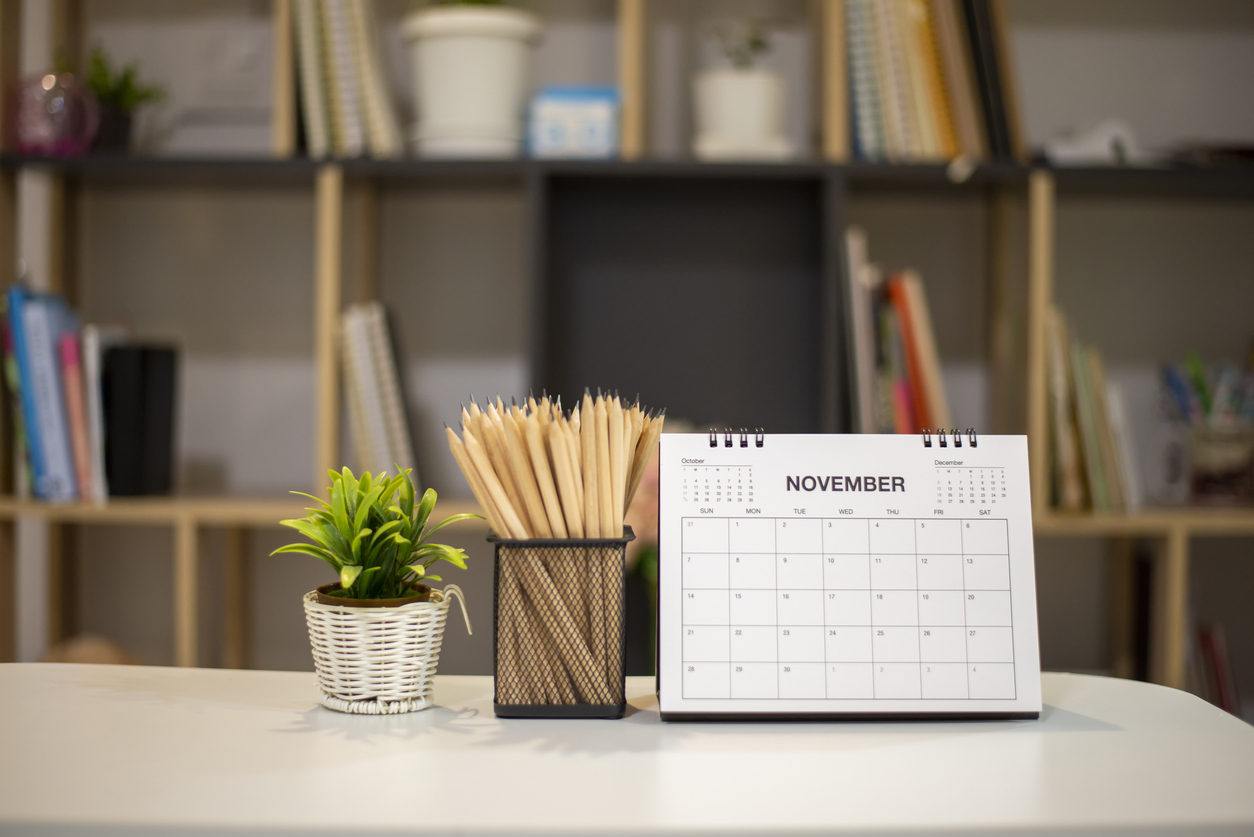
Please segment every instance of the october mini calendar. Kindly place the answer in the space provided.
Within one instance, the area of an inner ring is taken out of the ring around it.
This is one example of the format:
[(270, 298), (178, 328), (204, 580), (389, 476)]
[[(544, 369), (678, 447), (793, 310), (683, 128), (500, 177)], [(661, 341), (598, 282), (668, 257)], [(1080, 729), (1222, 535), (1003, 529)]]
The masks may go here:
[(890, 717), (1035, 718), (1042, 709), (1026, 437), (948, 433), (920, 436), (720, 434), (663, 434), (660, 444), (658, 686), (661, 715), (666, 720), (761, 718)]

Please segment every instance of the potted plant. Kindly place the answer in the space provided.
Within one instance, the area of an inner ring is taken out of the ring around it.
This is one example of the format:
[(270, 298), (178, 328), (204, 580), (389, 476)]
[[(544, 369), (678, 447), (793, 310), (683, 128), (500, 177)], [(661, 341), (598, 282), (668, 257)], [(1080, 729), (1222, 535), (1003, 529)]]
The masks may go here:
[(443, 580), (427, 571), (436, 561), (445, 561), (465, 570), (465, 551), (429, 541), (436, 531), (452, 523), (481, 516), (474, 514), (456, 514), (432, 526), (427, 525), (438, 495), (429, 488), (416, 504), (415, 488), (407, 470), (396, 476), (363, 474), (358, 478), (346, 467), (342, 473), (331, 472), (330, 501), (295, 491), (319, 503), (304, 518), (280, 521), (313, 542), (285, 545), (271, 554), (302, 553), (322, 559), (336, 571), (339, 579), (305, 595), (304, 604), (323, 705), (341, 711), (368, 714), (391, 714), (422, 709), (428, 705), (451, 595), (460, 598), (468, 632), (470, 627), (462, 592), (453, 584), (440, 591), (423, 583)]
[(140, 106), (159, 101), (165, 97), (165, 90), (159, 86), (141, 84), (138, 79), (138, 65), (134, 62), (127, 65), (119, 72), (115, 72), (107, 55), (102, 49), (96, 48), (91, 53), (86, 81), (88, 87), (97, 99), (100, 109), (100, 121), (93, 148), (100, 151), (124, 153), (129, 149), (134, 113)]
[(455, 157), (508, 157), (518, 155), (521, 149), (525, 101), (529, 86), (531, 52), (540, 32), (540, 22), (534, 14), (490, 0), (456, 0), (420, 8), (407, 16), (402, 29), (408, 44), (415, 83), (417, 119), (411, 138), (415, 151), (422, 156)]
[(730, 65), (701, 72), (694, 80), (697, 131), (694, 143), (694, 153), (699, 159), (710, 160), (747, 159), (782, 160), (792, 156), (793, 148), (782, 132), (786, 86), (782, 76), (757, 66), (758, 59), (769, 49), (767, 24), (757, 21), (741, 21), (713, 26), (712, 34)]

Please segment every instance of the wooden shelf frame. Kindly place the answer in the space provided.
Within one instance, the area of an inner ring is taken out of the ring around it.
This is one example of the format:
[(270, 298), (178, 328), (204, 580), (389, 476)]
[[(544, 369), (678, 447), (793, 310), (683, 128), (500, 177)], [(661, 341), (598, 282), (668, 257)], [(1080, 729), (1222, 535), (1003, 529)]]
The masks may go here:
[(1181, 169), (1163, 170), (1070, 169), (1033, 171), (1029, 187), (1028, 356), (1028, 435), (1034, 526), (1037, 537), (1151, 538), (1157, 540), (1151, 607), (1150, 673), (1152, 681), (1175, 688), (1185, 688), (1189, 642), (1192, 627), (1188, 620), (1190, 545), (1194, 537), (1254, 537), (1254, 509), (1222, 508), (1151, 508), (1125, 514), (1063, 513), (1050, 506), (1050, 480), (1046, 316), (1054, 297), (1057, 199), (1060, 187), (1068, 194), (1137, 196), (1162, 194), (1245, 199), (1254, 198), (1252, 173)]
[[(945, 165), (864, 163), (849, 160), (847, 113), (835, 111), (846, 70), (837, 50), (824, 49), (819, 63), (823, 140), (814, 158), (781, 164), (692, 162), (650, 159), (647, 150), (648, 0), (617, 0), (620, 84), (622, 88), (621, 161), (316, 160), (295, 156), (295, 86), (287, 59), (291, 54), (290, 0), (273, 0), (276, 25), (275, 109), (270, 157), (131, 157), (33, 158), (0, 149), (0, 264), (14, 264), (15, 182), (18, 172), (32, 168), (51, 172), (60, 183), (126, 182), (171, 188), (208, 183), (222, 189), (279, 183), (313, 191), (315, 207), (314, 276), (315, 442), (311, 457), (315, 487), (325, 483), (325, 470), (339, 462), (339, 386), (336, 341), (338, 315), (346, 290), (343, 261), (344, 212), (374, 213), (378, 185), (403, 188), (414, 181), (507, 180), (535, 193), (537, 183), (554, 176), (762, 179), (814, 179), (826, 182), (831, 217), (843, 218), (842, 201), (865, 192), (943, 193), (982, 192), (992, 200), (990, 239), (1005, 238), (1006, 196), (1025, 189), (1028, 195), (1029, 301), (1027, 408), (1035, 531), (1041, 537), (1154, 537), (1162, 541), (1155, 606), (1155, 678), (1169, 685), (1181, 686), (1187, 637), (1188, 547), (1192, 536), (1254, 536), (1254, 513), (1235, 510), (1157, 510), (1125, 515), (1063, 515), (1047, 508), (1046, 418), (1043, 313), (1053, 293), (1054, 222), (1057, 192), (1114, 196), (1155, 195), (1254, 199), (1254, 171), (1176, 168), (1041, 168), (1012, 163), (985, 163), (956, 183)], [(228, 533), (227, 660), (242, 665), (247, 636), (244, 616), (242, 559), (245, 529), (275, 526), (279, 519), (300, 514), (304, 503), (289, 499), (177, 498), (116, 499), (103, 506), (46, 504), (0, 496), (0, 591), (12, 590), (16, 518), (40, 518), (55, 524), (110, 524), (172, 527), (174, 534), (176, 663), (196, 665), (198, 533), (202, 527), (225, 527)], [(1011, 395), (1004, 383), (1015, 376), (1007, 332), (1008, 253), (991, 240), (989, 361), (998, 404)], [(20, 0), (0, 0), (0, 84), (5, 90), (16, 79)], [(370, 299), (375, 294), (373, 243), (364, 242), (354, 278), (356, 300)], [(820, 0), (818, 29), (827, 45), (843, 39), (840, 0)], [(11, 595), (0, 595), (0, 660), (13, 658), (15, 608)], [(65, 8), (57, 17), (63, 29), (80, 20), (76, 0), (58, 0)], [(358, 192), (356, 207), (346, 207), (346, 183), (371, 187)], [(54, 246), (63, 246), (63, 217), (53, 218)], [(441, 514), (475, 510), (470, 505), (441, 503)], [(844, 264), (838, 248), (824, 257), (828, 265)], [(58, 31), (58, 41), (69, 44), (79, 32)], [(994, 432), (1005, 431), (1008, 418), (1001, 413)]]

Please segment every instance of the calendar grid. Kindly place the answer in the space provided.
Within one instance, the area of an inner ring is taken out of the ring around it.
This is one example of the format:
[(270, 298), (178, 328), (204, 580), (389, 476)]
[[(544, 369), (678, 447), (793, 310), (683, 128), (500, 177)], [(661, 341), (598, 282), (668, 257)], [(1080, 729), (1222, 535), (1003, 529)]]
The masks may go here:
[[(1010, 613), (1008, 521), (1004, 519), (834, 518), (694, 518), (680, 518), (684, 533), (682, 553), (683, 693), (685, 698), (873, 700), (968, 699), (1015, 700), (1013, 622)], [(849, 596), (866, 590), (865, 609)]]

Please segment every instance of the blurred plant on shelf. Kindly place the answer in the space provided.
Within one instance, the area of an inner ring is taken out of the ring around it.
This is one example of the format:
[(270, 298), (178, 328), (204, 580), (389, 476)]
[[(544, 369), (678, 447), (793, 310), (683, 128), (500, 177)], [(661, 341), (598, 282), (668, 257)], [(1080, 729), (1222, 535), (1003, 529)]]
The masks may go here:
[(769, 24), (762, 20), (721, 21), (710, 27), (710, 35), (720, 46), (723, 54), (734, 68), (742, 70), (752, 69), (760, 56), (769, 50)]
[(791, 157), (795, 151), (783, 132), (784, 110), (787, 90), (785, 80), (780, 74), (759, 66), (759, 61), (770, 49), (770, 33), (781, 27), (780, 23), (757, 19), (716, 22), (707, 28), (708, 39), (718, 45), (721, 56), (729, 66), (718, 66), (699, 73), (693, 82), (697, 132), (694, 141), (694, 154), (701, 160), (747, 160), (782, 161)]
[(129, 148), (134, 112), (141, 106), (162, 101), (167, 93), (162, 86), (140, 83), (138, 75), (138, 62), (131, 62), (116, 72), (107, 53), (97, 46), (90, 54), (86, 84), (100, 104), (100, 128), (93, 145), (95, 149), (124, 152)]

